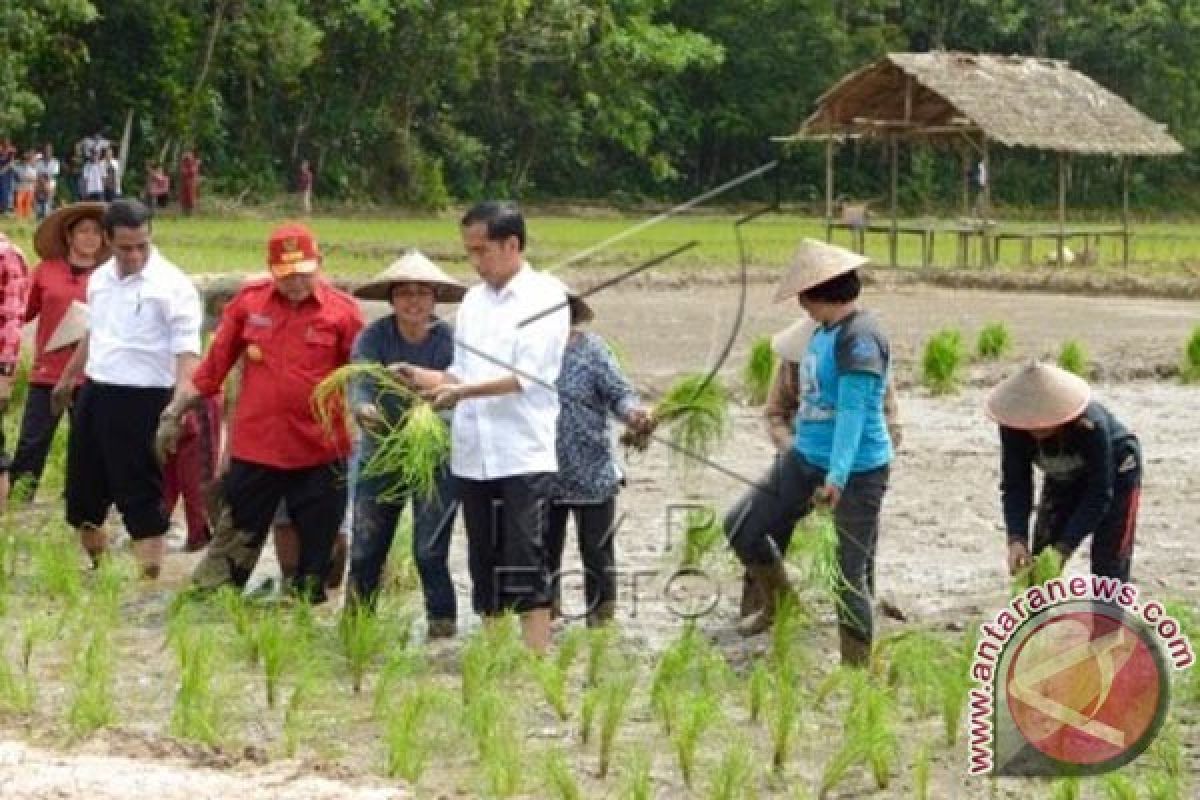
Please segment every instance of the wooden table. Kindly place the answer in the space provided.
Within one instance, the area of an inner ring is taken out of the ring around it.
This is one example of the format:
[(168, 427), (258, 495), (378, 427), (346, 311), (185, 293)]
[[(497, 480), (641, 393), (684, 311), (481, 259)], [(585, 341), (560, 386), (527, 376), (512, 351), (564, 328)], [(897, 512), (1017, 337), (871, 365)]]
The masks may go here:
[(1002, 231), (993, 235), (993, 261), (999, 261), (1000, 246), (1003, 241), (1015, 241), (1020, 243), (1022, 265), (1032, 265), (1033, 261), (1032, 252), (1034, 239), (1049, 240), (1055, 244), (1055, 260), (1061, 246), (1073, 239), (1082, 239), (1084, 251), (1090, 242), (1098, 252), (1101, 239), (1110, 238), (1120, 240), (1122, 248), (1122, 265), (1128, 267), (1129, 261), (1131, 232), (1121, 228), (1101, 229), (1053, 229), (1022, 231)]

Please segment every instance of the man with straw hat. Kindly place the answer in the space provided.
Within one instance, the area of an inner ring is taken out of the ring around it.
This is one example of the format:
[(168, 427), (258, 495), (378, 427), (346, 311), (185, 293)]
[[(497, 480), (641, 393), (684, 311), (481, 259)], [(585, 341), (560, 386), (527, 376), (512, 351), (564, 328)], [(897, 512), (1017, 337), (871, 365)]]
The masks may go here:
[[(7, 408), (13, 391), (20, 354), (22, 326), (29, 281), (27, 265), (22, 251), (0, 232), (0, 419)], [(8, 474), (10, 464), (4, 445), (2, 426), (0, 426), (0, 501), (6, 504), (10, 486)]]
[[(410, 402), (393, 392), (384, 392), (370, 376), (363, 376), (351, 382), (348, 401), (361, 431), (354, 482), (350, 570), (348, 600), (373, 608), (380, 589), (381, 576), (403, 507), (411, 500), (413, 520), (412, 537), (413, 558), (422, 584), (429, 638), (451, 637), (456, 633), (457, 605), (448, 560), (453, 523), (458, 507), (457, 492), (447, 464), (442, 467), (432, 496), (421, 496), (396, 473), (368, 474), (381, 429), (398, 424)], [(367, 326), (355, 344), (352, 358), (354, 362), (382, 364), (406, 363), (433, 370), (445, 370), (454, 358), (454, 333), (452, 327), (434, 314), (436, 303), (459, 303), (467, 288), (414, 249), (353, 292), (359, 298), (390, 303), (392, 313)]]
[(230, 440), (231, 461), (219, 488), (226, 507), (213, 522), (213, 539), (192, 576), (195, 587), (209, 590), (228, 584), (243, 588), (253, 570), (280, 501), (284, 499), (301, 538), (301, 555), (292, 586), (315, 602), (324, 601), (331, 549), (346, 510), (345, 462), (350, 450), (349, 432), (342, 416), (335, 413), (330, 433), (316, 420), (310, 396), (318, 383), (349, 360), (353, 341), (363, 327), (357, 302), (318, 275), (321, 263), (316, 238), (306, 226), (286, 223), (273, 230), (267, 243), (267, 265), (272, 277), (245, 283), (223, 310), (210, 350), (194, 375), (160, 417), (157, 442), (160, 459), (173, 453), (181, 433), (181, 415), (201, 397), (215, 395), (238, 360), (243, 363), (242, 382), (234, 412)]
[[(1033, 362), (995, 387), (987, 399), (987, 414), (1000, 425), (1003, 510), (1008, 541), (1007, 566), (1013, 575), (1030, 564), (1032, 555), (1053, 546), (1065, 562), (1088, 535), (1092, 535), (1091, 570), (1094, 574), (1129, 581), (1143, 469), (1138, 439), (1114, 415), (1092, 397), (1090, 386), (1081, 378), (1056, 366)], [(1035, 465), (1044, 475), (1030, 549), (1030, 517), (1034, 507), (1033, 469)]]
[(109, 258), (109, 251), (103, 235), (102, 218), (105, 206), (101, 203), (77, 203), (57, 209), (42, 221), (35, 233), (34, 248), (41, 260), (34, 270), (24, 313), (24, 322), (37, 321), (33, 360), (20, 431), (11, 469), (14, 484), (22, 484), (26, 499), (33, 499), (61, 416), (51, 412), (51, 395), (79, 342), (87, 332), (88, 317), (86, 303), (88, 281), (95, 268)]
[(809, 239), (803, 241), (775, 295), (776, 302), (794, 297), (817, 326), (796, 369), (799, 398), (791, 446), (779, 454), (763, 479), (746, 493), (725, 516), (725, 530), (737, 555), (767, 596), (763, 609), (740, 623), (739, 631), (747, 636), (769, 630), (779, 605), (793, 595), (783, 561), (792, 528), (821, 501), (831, 506), (838, 542), (838, 561), (843, 577), (837, 608), (842, 661), (849, 666), (866, 664), (874, 634), (871, 603), (879, 515), (888, 480), (892, 449), (883, 409), (890, 366), (890, 347), (875, 318), (858, 307), (861, 282), (857, 271), (868, 259), (841, 248)]
[(460, 221), (464, 247), (483, 283), (469, 289), (457, 314), (453, 364), (443, 372), (398, 364), (400, 378), (425, 392), (435, 407), (457, 407), (452, 434), (451, 467), (458, 481), (467, 536), (473, 607), (490, 625), (506, 610), (519, 613), (525, 645), (537, 653), (545, 652), (550, 643), (551, 611), (544, 542), (551, 481), (557, 469), (556, 432), (559, 404), (555, 387), (569, 330), (567, 302), (560, 280), (537, 272), (525, 261), (526, 221), (515, 204), (488, 201), (472, 207)]

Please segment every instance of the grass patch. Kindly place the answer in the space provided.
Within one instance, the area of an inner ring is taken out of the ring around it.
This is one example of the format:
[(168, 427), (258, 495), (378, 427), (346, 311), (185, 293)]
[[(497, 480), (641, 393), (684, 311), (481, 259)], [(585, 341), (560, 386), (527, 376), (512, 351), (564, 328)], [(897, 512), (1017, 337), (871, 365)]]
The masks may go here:
[(1008, 354), (1012, 347), (1012, 339), (1009, 330), (1003, 322), (993, 322), (984, 326), (979, 332), (976, 344), (976, 355), (982, 360), (997, 360)]
[(748, 403), (754, 406), (759, 406), (765, 404), (774, 377), (777, 364), (770, 337), (763, 336), (755, 339), (751, 347), (748, 358), (743, 368), (741, 377)]
[(1088, 355), (1084, 347), (1079, 341), (1072, 339), (1063, 343), (1057, 357), (1057, 363), (1059, 367), (1065, 370), (1085, 379), (1089, 377), (1090, 372)]
[(923, 352), (921, 364), (921, 383), (935, 395), (955, 393), (959, 388), (961, 381), (961, 373), (965, 358), (964, 348), (961, 332), (956, 329), (942, 329), (934, 334), (926, 343)]

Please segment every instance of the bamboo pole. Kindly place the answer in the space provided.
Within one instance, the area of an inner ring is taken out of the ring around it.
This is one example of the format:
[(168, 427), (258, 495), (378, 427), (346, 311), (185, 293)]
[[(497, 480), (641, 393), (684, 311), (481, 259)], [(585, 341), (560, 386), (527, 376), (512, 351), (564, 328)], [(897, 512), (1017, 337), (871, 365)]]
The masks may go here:
[(982, 208), (981, 233), (981, 263), (985, 266), (991, 266), (992, 262), (991, 247), (991, 238), (989, 224), (991, 213), (991, 196), (992, 174), (990, 159), (989, 140), (985, 135), (981, 141), (983, 171), (984, 179), (981, 194), (983, 199)]
[(825, 158), (825, 209), (827, 241), (832, 241), (832, 228), (834, 217), (834, 140), (832, 134), (826, 139)]
[(1058, 226), (1059, 234), (1057, 240), (1057, 263), (1059, 267), (1064, 266), (1065, 246), (1064, 242), (1066, 221), (1066, 164), (1067, 158), (1065, 153), (1059, 152), (1058, 157), (1058, 182), (1059, 186), (1058, 199)]
[(1130, 163), (1131, 157), (1124, 155), (1121, 159), (1122, 199), (1122, 267), (1129, 267), (1130, 249), (1129, 191), (1130, 173)]

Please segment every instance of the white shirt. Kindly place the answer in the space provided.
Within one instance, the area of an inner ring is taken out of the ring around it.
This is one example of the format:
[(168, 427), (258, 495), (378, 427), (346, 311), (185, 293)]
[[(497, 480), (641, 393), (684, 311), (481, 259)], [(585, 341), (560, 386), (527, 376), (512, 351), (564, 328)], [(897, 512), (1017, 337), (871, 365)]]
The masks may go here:
[(85, 194), (102, 194), (104, 190), (104, 166), (98, 162), (90, 161), (84, 165), (82, 173)]
[(447, 371), (466, 384), (515, 376), (523, 391), (495, 397), (466, 399), (457, 404), (452, 431), (451, 471), (457, 476), (475, 480), (488, 480), (530, 473), (557, 472), (556, 431), (559, 403), (555, 386), (569, 333), (569, 314), (561, 282), (524, 264), (504, 288), (496, 290), (483, 283), (467, 291), (456, 316), (454, 360)]
[(47, 188), (53, 190), (55, 187), (57, 178), (60, 173), (60, 161), (56, 158), (52, 157), (49, 159), (44, 159), (38, 163), (37, 169), (38, 175), (44, 178)]
[(202, 319), (202, 308), (198, 292), (186, 275), (160, 255), (156, 248), (152, 248), (147, 264), (138, 274), (120, 278), (114, 257), (97, 268), (89, 280), (87, 298), (90, 313), (88, 354), (85, 372), (90, 380), (124, 386), (168, 388), (176, 384), (176, 356), (183, 353), (201, 354), (200, 334)]

